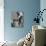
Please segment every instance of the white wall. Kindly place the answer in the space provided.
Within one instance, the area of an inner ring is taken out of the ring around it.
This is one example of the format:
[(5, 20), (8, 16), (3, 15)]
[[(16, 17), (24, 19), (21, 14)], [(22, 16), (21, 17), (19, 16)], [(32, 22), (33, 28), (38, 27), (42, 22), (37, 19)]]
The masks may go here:
[(4, 5), (4, 0), (0, 0), (0, 42), (3, 42), (4, 40), (4, 7), (3, 9)]

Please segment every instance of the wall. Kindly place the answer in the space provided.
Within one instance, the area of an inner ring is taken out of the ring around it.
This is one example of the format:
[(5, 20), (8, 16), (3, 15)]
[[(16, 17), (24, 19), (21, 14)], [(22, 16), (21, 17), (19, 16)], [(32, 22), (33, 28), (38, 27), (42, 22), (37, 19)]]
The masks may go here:
[(4, 4), (3, 1), (5, 0), (0, 0), (0, 42), (3, 42), (4, 40), (4, 7), (3, 9)]
[[(40, 0), (4, 0), (5, 4), (4, 2), (5, 7), (3, 8), (5, 8), (4, 11), (4, 30), (5, 40), (10, 41), (17, 41), (21, 38), (25, 36), (30, 30), (31, 32), (32, 25), (32, 21), (34, 17), (36, 17), (35, 11), (36, 12), (38, 12), (40, 9)], [(16, 10), (24, 11), (24, 27), (22, 28), (15, 28), (17, 27), (13, 28), (11, 26), (11, 12), (14, 11), (18, 11)]]
[[(44, 20), (43, 19), (43, 23), (41, 20), (40, 25), (41, 25), (46, 27), (46, 19), (45, 21), (46, 17), (46, 11), (44, 11), (42, 16)], [(40, 7), (41, 11), (44, 9), (46, 9), (46, 0), (41, 0), (40, 3)]]

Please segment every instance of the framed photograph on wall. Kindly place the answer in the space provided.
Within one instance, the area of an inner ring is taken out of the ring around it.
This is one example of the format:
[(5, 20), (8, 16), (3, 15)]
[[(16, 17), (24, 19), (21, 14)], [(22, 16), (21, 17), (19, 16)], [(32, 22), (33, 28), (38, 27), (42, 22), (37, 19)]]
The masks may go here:
[(21, 11), (19, 11), (15, 12), (15, 11), (11, 13), (11, 27), (23, 27), (24, 25), (24, 13)]

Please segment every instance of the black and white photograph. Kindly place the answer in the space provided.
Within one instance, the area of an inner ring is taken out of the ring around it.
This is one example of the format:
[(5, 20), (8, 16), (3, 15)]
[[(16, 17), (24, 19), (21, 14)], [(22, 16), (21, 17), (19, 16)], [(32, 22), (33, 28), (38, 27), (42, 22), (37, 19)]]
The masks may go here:
[(11, 21), (11, 27), (23, 27), (24, 25), (24, 13), (20, 11), (16, 11), (18, 12), (12, 12), (11, 15), (11, 19), (12, 23)]

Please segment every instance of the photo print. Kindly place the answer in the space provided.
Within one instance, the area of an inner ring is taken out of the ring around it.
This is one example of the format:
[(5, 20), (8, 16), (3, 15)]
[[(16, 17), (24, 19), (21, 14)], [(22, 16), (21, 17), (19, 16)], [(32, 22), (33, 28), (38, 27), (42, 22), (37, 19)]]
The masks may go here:
[(18, 11), (16, 12), (12, 12), (11, 15), (11, 27), (23, 27), (24, 25), (24, 13), (22, 11)]

